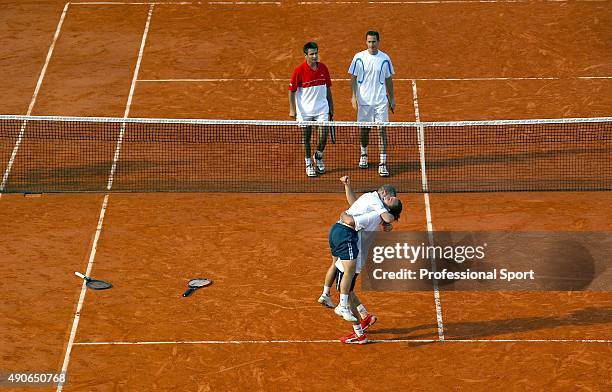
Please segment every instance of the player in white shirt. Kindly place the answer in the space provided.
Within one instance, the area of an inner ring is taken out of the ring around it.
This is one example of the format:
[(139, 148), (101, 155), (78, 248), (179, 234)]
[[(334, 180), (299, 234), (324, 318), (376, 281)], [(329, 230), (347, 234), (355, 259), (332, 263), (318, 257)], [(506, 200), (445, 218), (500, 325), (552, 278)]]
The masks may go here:
[[(355, 343), (360, 344), (367, 343), (367, 338), (363, 332), (376, 321), (375, 316), (369, 314), (354, 292), (354, 288), (357, 276), (361, 269), (361, 254), (366, 255), (369, 244), (365, 244), (365, 234), (371, 232), (380, 230), (381, 224), (385, 224), (385, 231), (391, 230), (391, 222), (398, 218), (402, 208), (401, 202), (395, 195), (395, 189), (389, 185), (384, 185), (374, 192), (365, 193), (361, 197), (357, 198), (350, 185), (349, 177), (340, 178), (345, 187), (345, 192), (347, 200), (351, 207), (341, 215), (341, 219), (332, 228), (329, 235), (329, 239), (332, 256), (332, 264), (326, 274), (323, 292), (318, 302), (327, 307), (334, 307), (330, 295), (330, 290), (334, 280), (337, 280), (340, 293), (340, 303), (335, 309), (336, 314), (353, 323), (354, 333), (340, 340), (344, 343)], [(351, 307), (357, 311), (361, 318), (361, 322), (354, 316)]]
[[(389, 122), (388, 108), (394, 113), (395, 105), (392, 77), (394, 70), (390, 57), (378, 49), (380, 41), (379, 33), (375, 31), (367, 31), (366, 36), (367, 50), (359, 52), (353, 57), (349, 70), (351, 76), (352, 96), (352, 107), (357, 110), (357, 122)], [(387, 137), (385, 127), (379, 127), (380, 141), (380, 161), (378, 169), (379, 175), (384, 177), (389, 176), (387, 165)], [(359, 168), (368, 169), (368, 149), (370, 128), (363, 127), (361, 131), (361, 153), (359, 163)]]

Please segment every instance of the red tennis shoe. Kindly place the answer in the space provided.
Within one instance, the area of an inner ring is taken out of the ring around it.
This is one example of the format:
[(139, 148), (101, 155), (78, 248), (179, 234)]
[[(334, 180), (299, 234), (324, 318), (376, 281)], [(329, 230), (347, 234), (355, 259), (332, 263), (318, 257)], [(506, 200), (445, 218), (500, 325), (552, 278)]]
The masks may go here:
[(368, 339), (365, 334), (362, 335), (358, 337), (355, 332), (352, 332), (352, 333), (346, 336), (341, 338), (340, 341), (345, 344), (366, 344), (368, 343)]
[(376, 316), (372, 314), (368, 314), (360, 323), (362, 328), (364, 331), (376, 323), (377, 319), (377, 317)]

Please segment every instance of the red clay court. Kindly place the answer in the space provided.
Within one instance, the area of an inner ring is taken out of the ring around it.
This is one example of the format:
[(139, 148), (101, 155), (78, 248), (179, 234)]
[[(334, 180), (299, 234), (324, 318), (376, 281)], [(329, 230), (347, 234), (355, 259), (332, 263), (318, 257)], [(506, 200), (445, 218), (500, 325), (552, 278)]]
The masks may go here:
[[(361, 391), (609, 391), (612, 377), (612, 300), (609, 262), (598, 291), (456, 292), (358, 291), (380, 321), (367, 334), (375, 342), (364, 346), (343, 346), (337, 339), (350, 331), (350, 325), (316, 303), (329, 259), (327, 232), (346, 204), (339, 181), (337, 191), (287, 193), (160, 192), (106, 193), (108, 165), (99, 192), (49, 193), (26, 197), (21, 193), (1, 193), (0, 212), (2, 390), (24, 390), (35, 385), (12, 385), (4, 380), (9, 373), (67, 373), (67, 384), (48, 383), (35, 390), (94, 391), (356, 390)], [(392, 122), (418, 122), (612, 117), (612, 8), (609, 1), (335, 1), (85, 2), (32, 1), (0, 3), (0, 83), (0, 115), (247, 120), (288, 120), (287, 85), (292, 69), (302, 60), (301, 45), (314, 39), (332, 76), (336, 121), (354, 121), (347, 70), (353, 54), (364, 49), (363, 33), (374, 28), (381, 33), (381, 49), (393, 58), (396, 107)], [(394, 231), (612, 232), (611, 191), (519, 192), (401, 193), (405, 210)], [(26, 125), (3, 129), (0, 159), (4, 189), (11, 190), (10, 166), (19, 169), (27, 156), (48, 147), (31, 142)], [(114, 154), (115, 139), (108, 149), (54, 147), (43, 151), (67, 157), (98, 153)], [(90, 291), (73, 275), (77, 270), (114, 283), (110, 291)], [(189, 278), (204, 275), (215, 281), (188, 299), (180, 298)], [(123, 186), (122, 160), (140, 154), (140, 143), (121, 152), (114, 186)], [(404, 181), (419, 170), (418, 142), (405, 153), (415, 155), (414, 164), (394, 178)], [(334, 150), (358, 146), (354, 142), (329, 149), (330, 168), (353, 164), (333, 159)], [(290, 154), (278, 153), (288, 166), (301, 159), (299, 144)], [(599, 152), (603, 160), (610, 156), (610, 125), (601, 132), (607, 147)], [(502, 166), (499, 162), (479, 162), (474, 167), (484, 169)], [(343, 174), (338, 169), (322, 180), (331, 183)], [(555, 159), (547, 156), (542, 168), (554, 167)], [(249, 166), (246, 162), (232, 173), (239, 175)], [(133, 166), (152, 178), (156, 172)]]

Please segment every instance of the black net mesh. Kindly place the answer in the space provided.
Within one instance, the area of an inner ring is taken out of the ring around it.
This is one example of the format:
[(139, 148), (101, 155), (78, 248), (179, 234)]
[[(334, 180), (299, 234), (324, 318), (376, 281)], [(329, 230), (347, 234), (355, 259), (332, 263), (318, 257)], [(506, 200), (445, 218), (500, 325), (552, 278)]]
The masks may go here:
[[(202, 121), (28, 117), (0, 116), (0, 167), (3, 174), (0, 192), (141, 192), (158, 191), (181, 192), (340, 192), (338, 177), (350, 174), (355, 191), (370, 190), (383, 183), (391, 183), (401, 192), (551, 191), (558, 190), (612, 190), (612, 118), (592, 119), (458, 123), (390, 123), (384, 126), (388, 137), (387, 166), (391, 176), (383, 179), (378, 175), (379, 147), (379, 128), (371, 128), (369, 152), (370, 169), (358, 168), (361, 124), (335, 123), (337, 143), (328, 142), (324, 155), (326, 173), (313, 178), (306, 177), (303, 138), (304, 128), (290, 122)], [(319, 128), (312, 126), (312, 153), (316, 150)]]

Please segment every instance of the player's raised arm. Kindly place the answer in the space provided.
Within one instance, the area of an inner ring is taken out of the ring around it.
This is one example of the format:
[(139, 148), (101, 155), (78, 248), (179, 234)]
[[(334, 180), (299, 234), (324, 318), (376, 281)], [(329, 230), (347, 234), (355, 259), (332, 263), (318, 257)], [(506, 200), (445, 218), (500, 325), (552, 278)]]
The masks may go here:
[(345, 190), (345, 194), (347, 201), (350, 206), (357, 200), (357, 196), (354, 192), (350, 183), (350, 179), (349, 176), (344, 176), (340, 178), (340, 180), (344, 185)]

